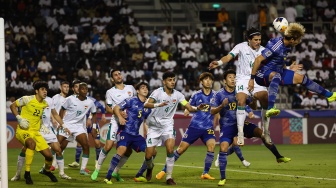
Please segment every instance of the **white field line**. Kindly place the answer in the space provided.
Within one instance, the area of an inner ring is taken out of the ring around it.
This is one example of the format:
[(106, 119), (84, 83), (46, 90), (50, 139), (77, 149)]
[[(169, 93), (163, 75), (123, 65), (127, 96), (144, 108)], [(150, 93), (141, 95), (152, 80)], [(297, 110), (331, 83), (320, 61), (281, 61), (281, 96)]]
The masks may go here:
[[(230, 169), (226, 169), (226, 171), (240, 172), (243, 173), (257, 174), (266, 175), (281, 176), (285, 177), (302, 178), (310, 179), (321, 180), (325, 180), (336, 181), (336, 179), (330, 178), (323, 178), (307, 176), (288, 175), (286, 174), (269, 173), (257, 172), (252, 171), (238, 170)], [(205, 167), (192, 166), (180, 165), (174, 165), (175, 168), (175, 166), (178, 167), (193, 168), (197, 168), (202, 169)], [(160, 165), (164, 165), (166, 164), (160, 163), (156, 163)]]

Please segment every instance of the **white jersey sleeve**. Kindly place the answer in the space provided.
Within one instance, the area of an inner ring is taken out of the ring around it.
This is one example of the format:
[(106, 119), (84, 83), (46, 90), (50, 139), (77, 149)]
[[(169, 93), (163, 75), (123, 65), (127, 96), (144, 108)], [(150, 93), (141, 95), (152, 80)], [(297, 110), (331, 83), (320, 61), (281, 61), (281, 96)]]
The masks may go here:
[(43, 111), (42, 118), (42, 123), (47, 127), (52, 127), (51, 118), (51, 109), (53, 109), (53, 102), (52, 98), (48, 97), (46, 97), (45, 100), (46, 100), (48, 104), (48, 108), (47, 106)]

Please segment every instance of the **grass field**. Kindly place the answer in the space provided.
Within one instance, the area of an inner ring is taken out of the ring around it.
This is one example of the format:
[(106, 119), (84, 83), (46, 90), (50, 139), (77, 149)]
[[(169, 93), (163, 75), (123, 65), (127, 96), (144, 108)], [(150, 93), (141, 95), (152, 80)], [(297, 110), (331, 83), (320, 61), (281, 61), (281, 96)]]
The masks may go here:
[[(225, 187), (237, 188), (238, 187), (253, 187), (288, 188), (293, 187), (312, 188), (319, 187), (323, 188), (330, 187), (336, 187), (336, 144), (325, 144), (321, 145), (278, 145), (277, 147), (282, 155), (292, 158), (292, 162), (278, 164), (270, 151), (263, 146), (253, 146), (249, 145), (242, 148), (245, 159), (252, 163), (249, 168), (245, 168), (234, 154), (228, 157), (227, 176), (227, 181)], [(103, 180), (110, 160), (116, 151), (111, 152), (108, 157), (103, 166), (97, 182), (91, 181), (90, 177), (79, 175), (79, 169), (65, 169), (66, 173), (74, 179), (72, 180), (64, 180), (59, 178), (59, 182), (55, 183), (50, 182), (49, 178), (39, 174), (38, 172), (43, 162), (43, 158), (37, 152), (33, 162), (31, 175), (34, 182), (34, 187), (80, 187), (84, 188), (89, 187), (111, 187), (126, 188), (167, 187), (164, 180), (155, 180), (155, 174), (160, 171), (165, 161), (165, 151), (162, 147), (158, 149), (158, 155), (156, 159), (152, 182), (148, 183), (137, 183), (132, 180), (138, 170), (143, 159), (144, 153), (133, 154), (120, 172), (126, 182), (114, 182), (113, 186), (104, 184)], [(206, 148), (203, 146), (192, 146), (175, 164), (173, 176), (178, 187), (190, 187), (197, 188), (216, 187), (220, 177), (219, 169), (214, 166), (209, 172), (217, 180), (201, 180), (200, 176), (203, 170), (203, 164)], [(9, 180), (15, 174), (16, 168), (18, 149), (8, 149)], [(67, 149), (65, 152), (65, 164), (73, 162), (75, 149)], [(33, 187), (31, 186), (26, 186), (22, 172), (20, 181), (16, 182), (9, 181), (9, 187)], [(92, 148), (88, 168), (94, 171), (94, 151)], [(55, 172), (58, 178), (58, 169)], [(218, 146), (215, 151), (218, 152)]]

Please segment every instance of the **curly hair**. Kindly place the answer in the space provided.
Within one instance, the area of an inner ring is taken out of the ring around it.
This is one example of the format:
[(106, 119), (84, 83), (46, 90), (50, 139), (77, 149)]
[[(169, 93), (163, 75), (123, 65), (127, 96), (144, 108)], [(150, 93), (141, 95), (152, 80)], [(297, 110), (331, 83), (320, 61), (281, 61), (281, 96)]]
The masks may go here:
[(290, 23), (284, 33), (284, 35), (286, 39), (290, 39), (292, 38), (296, 40), (296, 39), (301, 38), (303, 37), (305, 33), (305, 29), (304, 26), (299, 23)]

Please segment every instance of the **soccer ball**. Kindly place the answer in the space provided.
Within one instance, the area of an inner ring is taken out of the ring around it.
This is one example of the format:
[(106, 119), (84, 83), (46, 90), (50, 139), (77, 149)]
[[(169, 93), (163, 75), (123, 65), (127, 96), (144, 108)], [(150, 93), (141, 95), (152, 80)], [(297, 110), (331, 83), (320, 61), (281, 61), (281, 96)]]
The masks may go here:
[(276, 18), (273, 22), (273, 25), (276, 31), (283, 33), (287, 28), (288, 26), (288, 22), (286, 18), (282, 17), (280, 17)]

